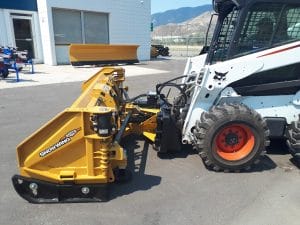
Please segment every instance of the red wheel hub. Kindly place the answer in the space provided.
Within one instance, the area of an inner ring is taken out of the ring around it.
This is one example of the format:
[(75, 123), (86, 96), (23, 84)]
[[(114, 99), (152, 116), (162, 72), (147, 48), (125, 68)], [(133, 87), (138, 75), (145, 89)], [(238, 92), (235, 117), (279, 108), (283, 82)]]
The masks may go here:
[(255, 143), (255, 138), (253, 133), (250, 128), (246, 125), (242, 124), (230, 124), (220, 130), (217, 134), (214, 142), (217, 154), (222, 158), (226, 160), (233, 161), (241, 160), (251, 153), (254, 147)]

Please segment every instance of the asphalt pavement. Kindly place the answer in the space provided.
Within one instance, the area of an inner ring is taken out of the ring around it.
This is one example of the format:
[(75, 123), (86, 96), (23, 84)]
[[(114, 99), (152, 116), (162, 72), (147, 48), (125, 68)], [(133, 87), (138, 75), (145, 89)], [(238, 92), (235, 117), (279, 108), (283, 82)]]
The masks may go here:
[[(139, 137), (133, 136), (125, 139), (123, 143), (128, 152), (129, 168), (133, 174), (132, 180), (124, 184), (116, 184), (111, 186), (110, 201), (102, 203), (44, 204), (37, 205), (28, 203), (17, 195), (13, 188), (10, 177), (18, 172), (15, 148), (21, 141), (62, 110), (70, 105), (79, 96), (81, 82), (68, 82), (64, 83), (4, 89), (0, 89), (0, 191), (0, 224), (27, 225), (43, 224), (48, 225), (88, 224), (111, 225), (176, 225), (296, 225), (300, 224), (300, 169), (293, 162), (283, 143), (275, 140), (261, 163), (248, 172), (242, 173), (220, 173), (209, 171), (205, 168), (199, 156), (189, 148), (184, 149), (180, 153), (168, 155), (162, 158), (157, 157), (156, 153), (149, 144)], [(129, 87), (130, 97), (143, 93), (148, 90), (154, 90), (155, 84), (183, 74), (185, 60), (161, 60), (142, 63), (137, 67), (169, 71), (165, 73), (129, 77), (126, 82)]]

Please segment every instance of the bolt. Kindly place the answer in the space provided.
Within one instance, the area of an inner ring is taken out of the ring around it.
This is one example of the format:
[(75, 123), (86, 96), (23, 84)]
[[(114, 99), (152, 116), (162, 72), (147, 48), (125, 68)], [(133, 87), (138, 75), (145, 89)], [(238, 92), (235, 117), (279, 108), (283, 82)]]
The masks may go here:
[(38, 194), (37, 189), (38, 189), (38, 185), (35, 183), (30, 183), (29, 187), (32, 191), (33, 195), (37, 196), (36, 195)]
[(18, 181), (18, 184), (22, 184), (23, 182), (23, 180), (21, 179), (16, 180)]
[(87, 187), (82, 187), (81, 190), (82, 193), (86, 195), (90, 192), (90, 189)]
[(38, 189), (38, 185), (35, 183), (30, 183), (29, 188), (33, 191)]

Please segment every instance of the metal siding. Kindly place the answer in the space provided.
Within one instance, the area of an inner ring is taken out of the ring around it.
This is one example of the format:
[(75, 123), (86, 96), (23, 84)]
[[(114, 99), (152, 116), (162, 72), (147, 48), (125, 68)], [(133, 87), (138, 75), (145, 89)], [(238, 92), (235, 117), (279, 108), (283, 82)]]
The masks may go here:
[(0, 8), (9, 9), (22, 10), (33, 11), (37, 11), (37, 0), (0, 0)]

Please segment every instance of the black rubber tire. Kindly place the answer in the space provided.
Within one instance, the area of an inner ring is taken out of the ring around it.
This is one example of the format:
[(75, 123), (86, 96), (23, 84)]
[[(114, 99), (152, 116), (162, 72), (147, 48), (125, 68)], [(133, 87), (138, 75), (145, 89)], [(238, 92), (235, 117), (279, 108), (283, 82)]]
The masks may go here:
[[(209, 111), (202, 114), (200, 120), (196, 122), (196, 126), (193, 131), (195, 139), (194, 147), (198, 152), (207, 168), (215, 171), (234, 172), (238, 172), (244, 170), (249, 171), (253, 164), (258, 164), (261, 157), (265, 152), (265, 147), (270, 145), (269, 136), (270, 132), (264, 119), (255, 111), (244, 105), (238, 104), (225, 104), (223, 105), (213, 106)], [(254, 136), (254, 146), (248, 155), (238, 160), (227, 160), (221, 157), (217, 152), (215, 147), (216, 138), (219, 132), (225, 127), (232, 124), (237, 124), (235, 123), (241, 124), (250, 129)]]
[(298, 120), (299, 121), (293, 121), (291, 124), (288, 128), (286, 133), (287, 139), (287, 144), (289, 148), (289, 152), (290, 152), (292, 156), (296, 157), (296, 154), (299, 158), (300, 154), (300, 116)]

